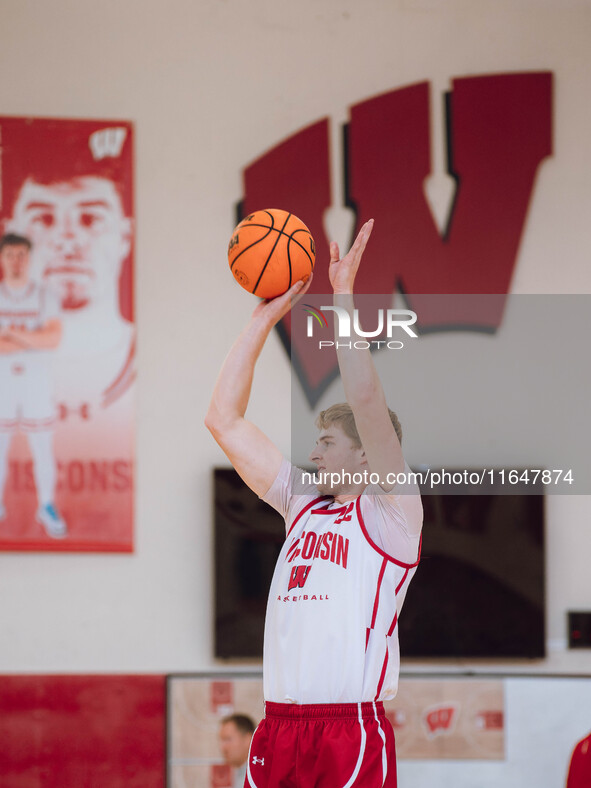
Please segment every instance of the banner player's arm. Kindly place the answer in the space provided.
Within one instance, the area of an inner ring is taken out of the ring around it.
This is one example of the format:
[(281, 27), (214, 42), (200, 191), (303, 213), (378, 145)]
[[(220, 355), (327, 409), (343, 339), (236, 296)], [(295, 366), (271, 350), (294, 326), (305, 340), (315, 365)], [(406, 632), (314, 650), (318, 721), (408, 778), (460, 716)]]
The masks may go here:
[(5, 354), (18, 352), (22, 350), (22, 347), (9, 338), (8, 337), (3, 330), (0, 330), (0, 354)]
[(11, 341), (22, 350), (47, 350), (56, 348), (60, 343), (62, 335), (62, 326), (61, 321), (57, 318), (50, 318), (43, 325), (36, 329), (16, 328), (7, 329), (3, 334), (6, 339)]

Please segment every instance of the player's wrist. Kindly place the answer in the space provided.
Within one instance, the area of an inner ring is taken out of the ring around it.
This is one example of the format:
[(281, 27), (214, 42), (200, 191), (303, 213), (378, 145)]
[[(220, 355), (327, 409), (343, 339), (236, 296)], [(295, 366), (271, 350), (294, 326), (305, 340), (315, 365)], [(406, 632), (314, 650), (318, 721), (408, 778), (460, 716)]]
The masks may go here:
[(350, 310), (354, 308), (354, 295), (352, 291), (335, 291), (333, 294), (333, 305), (341, 307)]
[(254, 313), (247, 327), (247, 333), (258, 338), (260, 341), (264, 342), (274, 327), (278, 320), (271, 316), (262, 312)]

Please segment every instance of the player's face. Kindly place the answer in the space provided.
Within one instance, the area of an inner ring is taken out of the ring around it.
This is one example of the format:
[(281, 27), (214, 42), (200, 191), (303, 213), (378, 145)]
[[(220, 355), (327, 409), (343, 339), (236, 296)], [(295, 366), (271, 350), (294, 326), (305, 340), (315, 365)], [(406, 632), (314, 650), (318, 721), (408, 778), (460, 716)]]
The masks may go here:
[(219, 734), (220, 748), (225, 761), (230, 765), (234, 767), (239, 767), (247, 760), (251, 736), (241, 732), (237, 727), (234, 722), (228, 722), (221, 725)]
[(30, 258), (29, 248), (23, 244), (5, 246), (0, 253), (0, 269), (7, 284), (17, 287), (25, 285), (29, 281)]
[[(313, 450), (309, 456), (310, 461), (316, 464), (319, 474), (338, 474), (341, 478), (344, 472), (352, 474), (363, 470), (366, 465), (364, 461), (365, 455), (361, 447), (356, 447), (351, 439), (338, 424), (332, 424), (320, 432)], [(346, 479), (341, 483), (329, 480), (318, 485), (319, 491), (324, 494), (338, 495), (347, 493), (350, 487)]]
[(32, 239), (35, 250), (34, 262), (48, 287), (54, 291), (65, 309), (77, 309), (86, 307), (117, 291), (121, 264), (130, 250), (130, 220), (123, 215), (121, 202), (113, 183), (105, 178), (85, 177), (46, 186), (28, 179), (22, 187), (14, 207), (11, 229)]

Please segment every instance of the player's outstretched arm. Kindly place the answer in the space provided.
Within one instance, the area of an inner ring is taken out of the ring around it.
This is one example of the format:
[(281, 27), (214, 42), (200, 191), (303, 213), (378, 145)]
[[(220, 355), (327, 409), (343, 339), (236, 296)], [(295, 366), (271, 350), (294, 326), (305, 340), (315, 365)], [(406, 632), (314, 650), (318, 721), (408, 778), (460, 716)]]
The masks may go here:
[(0, 354), (7, 354), (22, 351), (22, 347), (6, 336), (0, 332)]
[[(339, 367), (347, 400), (353, 411), (357, 428), (367, 459), (370, 471), (380, 475), (384, 489), (391, 487), (385, 481), (389, 473), (398, 473), (404, 470), (404, 460), (400, 444), (389, 415), (385, 395), (369, 349), (347, 349), (341, 342), (337, 350)], [(329, 277), (334, 291), (334, 305), (346, 309), (352, 318), (354, 306), (353, 295), (355, 277), (373, 228), (373, 219), (364, 224), (348, 254), (341, 259), (338, 244), (332, 243), (330, 247)]]
[(8, 329), (6, 333), (6, 337), (13, 341), (20, 349), (29, 350), (47, 350), (54, 349), (59, 345), (62, 335), (62, 322), (57, 318), (51, 318), (45, 322), (43, 326), (33, 330), (22, 328)]
[(245, 418), (257, 359), (272, 328), (290, 310), (296, 296), (303, 294), (311, 283), (298, 282), (282, 296), (258, 304), (249, 323), (232, 346), (219, 374), (205, 421), (207, 427), (245, 483), (258, 495), (262, 496), (268, 491), (276, 477), (282, 461), (282, 454), (269, 438), (257, 427)]

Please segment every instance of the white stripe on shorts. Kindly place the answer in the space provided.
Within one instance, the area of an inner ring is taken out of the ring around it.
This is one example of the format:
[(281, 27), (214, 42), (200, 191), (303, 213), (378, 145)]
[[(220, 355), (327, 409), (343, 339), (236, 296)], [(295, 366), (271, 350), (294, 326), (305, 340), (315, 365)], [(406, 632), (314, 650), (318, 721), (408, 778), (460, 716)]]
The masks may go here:
[(362, 765), (365, 752), (367, 735), (364, 726), (363, 722), (362, 707), (361, 703), (358, 703), (358, 719), (361, 730), (361, 737), (360, 750), (356, 766), (349, 780), (343, 788), (351, 788), (355, 781), (358, 775)]
[(385, 784), (388, 770), (386, 747), (386, 738), (379, 719), (378, 717), (376, 705), (374, 701), (373, 705), (375, 718), (378, 725), (379, 734), (383, 741), (382, 758), (383, 780), (382, 786)]

